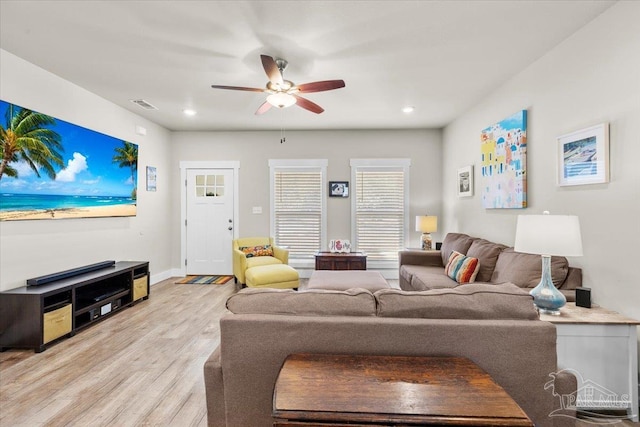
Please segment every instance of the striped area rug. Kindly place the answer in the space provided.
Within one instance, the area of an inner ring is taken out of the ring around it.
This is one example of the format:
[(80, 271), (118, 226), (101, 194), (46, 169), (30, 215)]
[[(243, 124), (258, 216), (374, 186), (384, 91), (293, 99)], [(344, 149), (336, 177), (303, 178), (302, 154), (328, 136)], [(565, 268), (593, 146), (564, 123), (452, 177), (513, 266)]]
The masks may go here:
[(233, 279), (233, 276), (225, 275), (189, 275), (175, 282), (175, 284), (196, 284), (207, 285), (211, 284), (220, 285), (224, 284)]

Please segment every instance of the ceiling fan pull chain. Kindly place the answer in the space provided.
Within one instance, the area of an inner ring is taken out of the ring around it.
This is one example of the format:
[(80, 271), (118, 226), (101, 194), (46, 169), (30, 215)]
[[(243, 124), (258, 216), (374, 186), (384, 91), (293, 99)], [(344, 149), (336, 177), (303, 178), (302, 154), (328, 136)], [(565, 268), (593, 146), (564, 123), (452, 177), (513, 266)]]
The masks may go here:
[(280, 109), (281, 119), (281, 136), (280, 143), (286, 142), (285, 126), (284, 121), (284, 110), (282, 109)]

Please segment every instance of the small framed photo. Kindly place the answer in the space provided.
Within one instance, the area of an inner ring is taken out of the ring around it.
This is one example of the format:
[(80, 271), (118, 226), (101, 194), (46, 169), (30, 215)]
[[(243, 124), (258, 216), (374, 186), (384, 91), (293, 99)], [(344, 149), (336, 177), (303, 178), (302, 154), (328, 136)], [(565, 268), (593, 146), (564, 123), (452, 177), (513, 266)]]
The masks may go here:
[(329, 181), (329, 197), (341, 197), (345, 198), (349, 197), (349, 181)]
[(609, 136), (608, 123), (601, 124), (558, 137), (558, 164), (557, 181), (559, 186), (566, 186), (592, 184), (605, 183), (609, 181)]
[(149, 191), (156, 191), (156, 167), (147, 166), (146, 169), (146, 190)]
[(458, 197), (466, 197), (473, 196), (473, 189), (474, 185), (473, 176), (473, 165), (469, 165), (458, 169), (457, 174), (457, 179)]

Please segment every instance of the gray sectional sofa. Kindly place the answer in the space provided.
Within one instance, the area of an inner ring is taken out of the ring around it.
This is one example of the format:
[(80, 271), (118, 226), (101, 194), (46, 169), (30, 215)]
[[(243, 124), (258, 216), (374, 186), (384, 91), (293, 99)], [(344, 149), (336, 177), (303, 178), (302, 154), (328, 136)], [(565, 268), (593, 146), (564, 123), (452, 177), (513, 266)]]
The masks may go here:
[(470, 359), (493, 377), (514, 399), (537, 426), (573, 425), (576, 411), (564, 410), (561, 416), (551, 417), (553, 411), (561, 409), (559, 396), (576, 392), (576, 381), (573, 376), (557, 372), (556, 330), (554, 325), (540, 320), (528, 293), (514, 285), (470, 284), (458, 287), (417, 292), (394, 289), (383, 289), (373, 293), (365, 289), (300, 291), (271, 289), (244, 289), (230, 297), (227, 302), (228, 312), (220, 319), (220, 345), (205, 362), (204, 373), (209, 426), (246, 427), (271, 426), (272, 397), (276, 378), (284, 360), (289, 354), (297, 353), (440, 356), (458, 356)]
[[(541, 259), (540, 255), (515, 252), (512, 247), (459, 233), (448, 233), (445, 238), (439, 251), (403, 251), (399, 253), (399, 285), (402, 290), (420, 291), (441, 288), (451, 288), (460, 285), (444, 273), (444, 268), (453, 250), (479, 260), (479, 269), (474, 283), (512, 283), (528, 291), (540, 282), (541, 274)], [(581, 268), (569, 267), (567, 258), (554, 256), (551, 260), (552, 278), (555, 285), (565, 296), (568, 301), (575, 301), (575, 288), (582, 285), (582, 272)]]

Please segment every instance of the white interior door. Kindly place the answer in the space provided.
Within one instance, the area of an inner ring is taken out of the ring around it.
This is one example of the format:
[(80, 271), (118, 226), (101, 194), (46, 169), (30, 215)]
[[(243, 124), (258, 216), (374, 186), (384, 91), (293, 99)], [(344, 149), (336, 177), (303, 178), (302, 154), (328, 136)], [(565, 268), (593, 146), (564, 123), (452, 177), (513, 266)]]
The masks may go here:
[(234, 207), (234, 169), (187, 169), (186, 196), (186, 273), (198, 275), (211, 274), (232, 274), (232, 250)]

